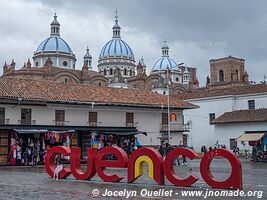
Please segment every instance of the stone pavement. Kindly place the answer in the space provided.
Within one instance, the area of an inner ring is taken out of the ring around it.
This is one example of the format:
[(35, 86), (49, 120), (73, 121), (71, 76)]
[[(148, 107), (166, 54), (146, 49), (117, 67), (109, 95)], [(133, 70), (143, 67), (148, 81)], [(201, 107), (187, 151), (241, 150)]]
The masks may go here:
[[(90, 181), (77, 181), (71, 176), (63, 180), (54, 181), (49, 178), (42, 167), (33, 168), (31, 167), (26, 168), (22, 167), (0, 167), (0, 199), (40, 199), (44, 200), (53, 199), (123, 199), (127, 197), (106, 197), (102, 196), (108, 188), (111, 192), (117, 190), (124, 191), (125, 189), (129, 191), (136, 191), (137, 195), (128, 199), (162, 199), (163, 197), (150, 196), (142, 197), (140, 193), (142, 189), (146, 189), (150, 191), (157, 191), (160, 189), (164, 189), (167, 191), (173, 190), (177, 194), (170, 197), (166, 197), (165, 199), (204, 199), (203, 197), (182, 197), (180, 193), (187, 190), (194, 191), (213, 191), (202, 179), (199, 173), (199, 160), (189, 161), (188, 166), (176, 166), (175, 169), (177, 174), (182, 177), (186, 177), (189, 173), (189, 169), (192, 168), (193, 172), (201, 178), (191, 188), (182, 188), (173, 186), (167, 182), (165, 186), (159, 186), (152, 180), (147, 177), (147, 172), (135, 182), (135, 184), (126, 184), (126, 178), (121, 181), (121, 183), (104, 183), (96, 176)], [(246, 160), (242, 160), (244, 192), (251, 190), (259, 191), (263, 191), (262, 199), (267, 199), (267, 163), (254, 163)], [(223, 179), (228, 176), (231, 168), (227, 161), (223, 159), (215, 159), (211, 165), (212, 172), (215, 178)], [(110, 173), (115, 171), (127, 177), (127, 171), (124, 169), (117, 170), (109, 169)], [(239, 197), (208, 197), (207, 199), (242, 199)], [(100, 192), (100, 196), (95, 197), (91, 194), (95, 188)], [(254, 197), (241, 198), (243, 199), (258, 199), (257, 195)]]

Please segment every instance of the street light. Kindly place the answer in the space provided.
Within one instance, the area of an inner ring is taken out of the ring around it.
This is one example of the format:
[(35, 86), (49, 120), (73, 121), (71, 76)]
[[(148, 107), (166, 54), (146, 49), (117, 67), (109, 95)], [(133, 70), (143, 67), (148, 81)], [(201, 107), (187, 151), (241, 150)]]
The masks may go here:
[[(167, 96), (168, 116), (168, 142), (170, 146), (171, 133), (170, 135), (170, 97), (169, 82), (169, 67), (168, 64), (166, 70), (167, 76), (167, 92), (168, 92)], [(181, 63), (173, 67), (172, 68), (172, 69), (176, 67), (178, 67), (184, 64), (185, 63)]]

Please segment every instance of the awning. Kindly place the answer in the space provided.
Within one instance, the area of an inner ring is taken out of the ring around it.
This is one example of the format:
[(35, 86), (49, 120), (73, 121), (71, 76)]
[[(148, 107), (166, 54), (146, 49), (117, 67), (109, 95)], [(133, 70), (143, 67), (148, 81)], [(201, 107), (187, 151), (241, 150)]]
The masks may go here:
[(49, 130), (40, 130), (34, 129), (28, 130), (18, 129), (14, 129), (14, 131), (20, 134), (33, 134), (37, 133), (35, 134), (41, 133), (45, 133)]
[(242, 134), (238, 139), (237, 137), (236, 141), (257, 141), (261, 139), (265, 134), (266, 133), (246, 133)]
[(147, 134), (146, 132), (136, 131), (93, 131), (99, 134), (103, 134), (107, 135), (111, 134), (109, 135), (119, 135), (123, 136), (132, 135), (142, 134), (147, 135)]
[(50, 132), (58, 134), (68, 133), (72, 133), (76, 131), (75, 130), (71, 130), (57, 131), (53, 131), (42, 129), (41, 130), (37, 129), (31, 129), (27, 130), (21, 129), (15, 129), (13, 130), (20, 134), (36, 134), (34, 133), (38, 134), (41, 133), (45, 133), (49, 131)]

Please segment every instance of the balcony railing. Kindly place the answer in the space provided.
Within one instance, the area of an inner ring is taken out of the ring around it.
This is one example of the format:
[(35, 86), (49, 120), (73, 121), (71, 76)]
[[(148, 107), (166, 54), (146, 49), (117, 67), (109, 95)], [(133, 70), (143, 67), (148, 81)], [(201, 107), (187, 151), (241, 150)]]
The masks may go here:
[(63, 126), (70, 125), (70, 121), (57, 121), (55, 120), (53, 121), (55, 125), (59, 126)]
[(137, 127), (138, 123), (137, 122), (135, 123), (125, 123), (125, 126), (128, 127)]
[[(170, 131), (175, 131), (184, 132), (188, 132), (190, 128), (189, 124), (183, 124), (173, 123), (171, 124), (170, 125)], [(168, 124), (160, 124), (160, 131), (168, 131)]]
[(18, 124), (21, 125), (36, 125), (36, 120), (18, 120)]
[(89, 126), (95, 126), (93, 127), (102, 126), (102, 122), (88, 122), (90, 121), (87, 122)]

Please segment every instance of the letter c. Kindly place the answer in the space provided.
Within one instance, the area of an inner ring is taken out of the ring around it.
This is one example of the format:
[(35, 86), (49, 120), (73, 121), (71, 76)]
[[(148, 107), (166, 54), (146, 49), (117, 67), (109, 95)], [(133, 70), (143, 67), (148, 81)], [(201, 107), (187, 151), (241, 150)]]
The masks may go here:
[[(50, 177), (53, 177), (55, 169), (54, 161), (55, 161), (56, 154), (59, 153), (65, 156), (71, 153), (71, 149), (67, 147), (60, 146), (56, 146), (48, 150), (45, 156), (45, 167), (46, 171)], [(71, 174), (71, 170), (68, 168), (62, 167), (64, 168), (60, 171), (59, 176), (60, 179), (68, 177)]]
[(164, 171), (165, 175), (169, 181), (173, 184), (177, 186), (185, 187), (190, 186), (195, 183), (198, 179), (198, 178), (196, 175), (192, 174), (188, 177), (186, 179), (182, 179), (178, 176), (176, 175), (173, 167), (173, 163), (175, 158), (180, 155), (183, 155), (187, 157), (191, 160), (198, 156), (198, 154), (192, 150), (188, 148), (175, 148), (175, 149), (168, 153), (165, 159), (164, 164)]

